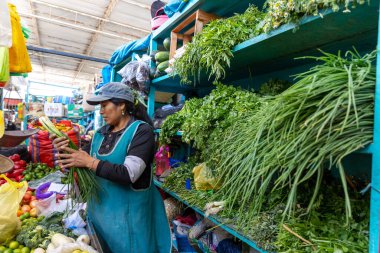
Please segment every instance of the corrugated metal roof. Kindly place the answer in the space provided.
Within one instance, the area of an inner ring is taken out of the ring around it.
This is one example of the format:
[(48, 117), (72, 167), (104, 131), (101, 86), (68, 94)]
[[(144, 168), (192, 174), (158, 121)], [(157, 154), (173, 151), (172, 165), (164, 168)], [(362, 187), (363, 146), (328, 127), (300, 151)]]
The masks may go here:
[[(108, 59), (117, 48), (131, 41), (146, 36), (150, 31), (150, 5), (154, 0), (66, 0), (7, 0), (16, 6), (23, 24), (32, 31), (27, 43), (28, 45), (77, 54), (81, 54), (103, 59)], [(28, 75), (30, 80), (41, 82), (73, 85), (83, 87), (94, 83), (95, 75), (100, 75), (101, 69), (106, 64), (43, 53), (29, 51), (34, 71)]]

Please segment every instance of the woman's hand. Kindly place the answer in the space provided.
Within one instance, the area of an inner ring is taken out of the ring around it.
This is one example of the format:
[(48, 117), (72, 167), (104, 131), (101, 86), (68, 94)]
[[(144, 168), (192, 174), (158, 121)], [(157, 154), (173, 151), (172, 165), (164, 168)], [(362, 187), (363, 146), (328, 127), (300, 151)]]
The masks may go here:
[(61, 150), (66, 153), (61, 153), (57, 154), (57, 156), (59, 160), (57, 161), (63, 169), (73, 167), (86, 167), (95, 170), (99, 162), (100, 161), (90, 156), (89, 154), (82, 150), (76, 150), (69, 148), (66, 146), (61, 146)]
[(63, 148), (68, 147), (69, 141), (67, 138), (63, 137), (56, 138), (58, 137), (54, 134), (50, 134), (49, 137), (50, 140), (52, 140), (52, 143), (55, 149), (56, 149), (60, 152), (63, 151)]

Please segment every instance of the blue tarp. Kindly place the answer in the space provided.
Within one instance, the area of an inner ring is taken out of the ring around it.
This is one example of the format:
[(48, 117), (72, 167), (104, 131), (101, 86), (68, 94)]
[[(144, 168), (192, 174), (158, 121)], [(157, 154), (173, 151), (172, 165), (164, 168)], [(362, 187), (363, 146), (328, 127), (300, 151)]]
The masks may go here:
[(146, 51), (149, 47), (151, 38), (151, 34), (150, 33), (147, 37), (134, 41), (122, 46), (115, 50), (109, 61), (112, 66), (114, 66), (120, 63), (124, 60), (131, 56), (133, 52), (142, 51)]
[(176, 12), (180, 12), (186, 5), (189, 1), (190, 0), (172, 0), (168, 2), (168, 4), (164, 6), (164, 11), (168, 17), (172, 17)]
[(112, 67), (109, 65), (105, 65), (107, 66), (103, 67), (102, 72), (102, 82), (97, 85), (96, 88), (97, 89), (101, 88), (103, 86), (111, 81), (111, 73)]

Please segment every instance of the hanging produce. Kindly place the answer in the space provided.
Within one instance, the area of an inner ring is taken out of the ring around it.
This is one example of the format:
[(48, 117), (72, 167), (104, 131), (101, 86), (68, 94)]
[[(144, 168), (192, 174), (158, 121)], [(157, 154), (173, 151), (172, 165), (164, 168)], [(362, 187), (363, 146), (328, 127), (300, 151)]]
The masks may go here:
[(372, 142), (375, 76), (375, 67), (373, 63), (376, 57), (376, 52), (362, 56), (355, 52), (348, 51), (344, 56), (325, 53), (320, 57), (312, 58), (321, 63), (304, 73), (297, 75), (298, 82), (276, 97), (257, 112), (248, 117), (241, 119), (236, 119), (236, 122), (219, 141), (214, 149), (219, 151), (210, 155), (216, 162), (216, 169), (223, 183), (221, 190), (218, 194), (220, 199), (226, 200), (230, 211), (237, 206), (239, 215), (247, 214), (247, 219), (256, 215), (261, 209), (266, 200), (279, 190), (284, 190), (287, 194), (286, 206), (283, 217), (292, 217), (296, 209), (298, 188), (313, 179), (313, 194), (309, 197), (306, 211), (310, 212), (314, 207), (326, 169), (338, 168), (345, 195), (345, 208), (347, 221), (352, 218), (352, 212), (342, 160), (349, 154)]
[[(95, 178), (95, 174), (90, 170), (81, 168), (70, 168), (69, 173), (68, 182), (70, 186), (69, 188), (69, 192), (73, 200), (77, 202), (88, 202), (96, 198), (96, 194), (100, 187), (97, 183)], [(66, 135), (58, 130), (55, 126), (49, 119), (48, 117), (44, 116), (39, 118), (40, 123), (50, 132), (48, 133), (54, 134), (58, 137), (66, 137), (69, 141), (69, 148), (77, 150), (78, 148)]]

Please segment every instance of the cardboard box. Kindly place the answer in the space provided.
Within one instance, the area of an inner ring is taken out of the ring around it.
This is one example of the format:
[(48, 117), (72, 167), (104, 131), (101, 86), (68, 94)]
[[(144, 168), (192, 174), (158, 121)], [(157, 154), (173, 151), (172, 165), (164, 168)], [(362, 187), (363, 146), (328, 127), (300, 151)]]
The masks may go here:
[(65, 115), (65, 109), (63, 104), (61, 103), (45, 103), (44, 106), (44, 111), (46, 116), (53, 117), (64, 117)]

